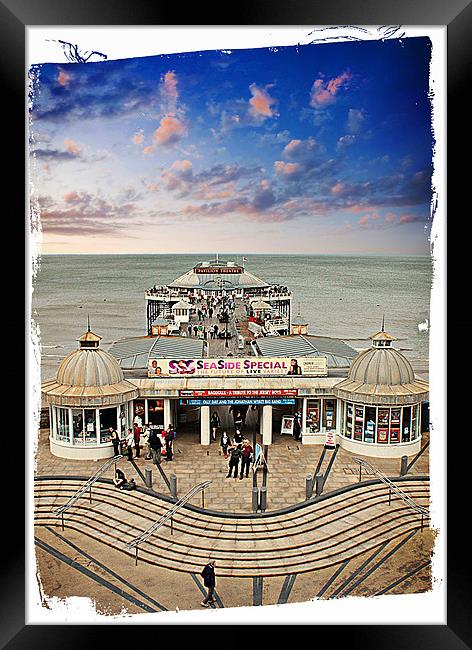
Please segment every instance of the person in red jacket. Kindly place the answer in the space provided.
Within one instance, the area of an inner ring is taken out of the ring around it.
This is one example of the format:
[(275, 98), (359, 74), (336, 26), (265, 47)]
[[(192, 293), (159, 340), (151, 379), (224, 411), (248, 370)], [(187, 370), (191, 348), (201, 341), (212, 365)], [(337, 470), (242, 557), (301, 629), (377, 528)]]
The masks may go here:
[(140, 443), (141, 427), (140, 427), (136, 424), (134, 424), (134, 433), (135, 453), (135, 458), (139, 458), (140, 456)]
[(252, 460), (253, 449), (250, 444), (248, 438), (243, 441), (242, 451), (240, 471), (240, 477), (239, 475), (240, 480), (243, 479), (243, 475), (245, 472), (245, 477), (248, 478), (249, 472), (250, 464)]

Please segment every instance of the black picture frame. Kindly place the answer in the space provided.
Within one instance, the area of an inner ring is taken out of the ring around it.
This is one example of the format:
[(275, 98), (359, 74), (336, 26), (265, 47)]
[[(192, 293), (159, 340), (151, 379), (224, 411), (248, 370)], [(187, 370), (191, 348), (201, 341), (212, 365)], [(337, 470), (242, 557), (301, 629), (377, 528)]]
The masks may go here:
[[(306, 25), (308, 29), (316, 25), (447, 25), (448, 85), (448, 211), (469, 209), (465, 194), (468, 178), (466, 165), (461, 166), (456, 159), (467, 143), (468, 106), (462, 99), (471, 68), (471, 51), (472, 5), (466, 0), (445, 1), (439, 0), (402, 0), (392, 3), (387, 0), (368, 0), (356, 3), (345, 0), (256, 2), (240, 3), (230, 5), (231, 25)], [(25, 224), (19, 217), (25, 211), (25, 152), (20, 145), (25, 132), (25, 27), (36, 25), (176, 25), (183, 17), (181, 7), (167, 3), (148, 3), (144, 0), (113, 0), (91, 3), (80, 3), (69, 0), (0, 0), (0, 45), (2, 53), (0, 68), (4, 98), (6, 151), (8, 156), (8, 190), (11, 219), (5, 237), (14, 237), (16, 251), (15, 277), (20, 286), (16, 300), (9, 302), (9, 327), (12, 312), (20, 332), (24, 327), (27, 350), (30, 333), (19, 296), (25, 284), (18, 261), (18, 242), (25, 241)], [(467, 582), (469, 550), (468, 538), (462, 524), (468, 520), (466, 502), (462, 500), (453, 517), (454, 503), (460, 494), (468, 496), (466, 455), (456, 454), (457, 443), (450, 438), (448, 446), (448, 492), (447, 625), (340, 625), (335, 632), (335, 644), (345, 643), (355, 647), (382, 649), (396, 648), (460, 649), (471, 646), (470, 586)], [(28, 648), (82, 647), (87, 643), (111, 643), (110, 635), (117, 632), (116, 626), (52, 625), (25, 625), (25, 518), (20, 506), (26, 501), (22, 496), (21, 456), (23, 439), (17, 417), (14, 425), (4, 421), (4, 433), (8, 438), (6, 457), (14, 450), (16, 463), (3, 463), (10, 489), (4, 491), (3, 536), (7, 543), (2, 562), (0, 644), (9, 650)], [(214, 6), (196, 3), (185, 9), (185, 25), (222, 25), (224, 19), (217, 14)], [(134, 626), (119, 626), (120, 646), (145, 642), (142, 633), (151, 634), (155, 642), (162, 639), (162, 630), (155, 631), (153, 626), (140, 626), (139, 630)], [(15, 367), (24, 378), (25, 361), (21, 359), (21, 344), (11, 345), (8, 376), (12, 376)], [(454, 260), (467, 259), (469, 239), (461, 227), (460, 236), (454, 243)], [(470, 319), (460, 310), (453, 324), (470, 326)], [(315, 633), (319, 644), (321, 632), (334, 635), (330, 625)], [(458, 382), (465, 379), (465, 370), (454, 376)], [(10, 503), (12, 486), (14, 486), (14, 504)], [(24, 254), (25, 266), (32, 263)], [(25, 404), (28, 409), (28, 397), (25, 393)], [(230, 631), (222, 630), (225, 638)], [(15, 512), (19, 521), (12, 519)]]

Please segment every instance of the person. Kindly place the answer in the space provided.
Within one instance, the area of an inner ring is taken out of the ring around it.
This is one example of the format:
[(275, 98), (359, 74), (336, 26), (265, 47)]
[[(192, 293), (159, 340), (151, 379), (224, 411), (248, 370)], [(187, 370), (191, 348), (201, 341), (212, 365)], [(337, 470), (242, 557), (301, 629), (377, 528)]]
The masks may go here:
[(120, 442), (119, 436), (116, 430), (111, 427), (109, 429), (110, 434), (110, 438), (112, 442), (114, 451), (114, 456), (118, 456), (120, 452), (119, 448), (120, 444)]
[(234, 478), (237, 478), (239, 462), (241, 455), (241, 450), (240, 446), (235, 444), (228, 449), (230, 456), (228, 466), (228, 473), (226, 478), (230, 478), (233, 470), (234, 470)]
[(117, 488), (121, 488), (122, 485), (126, 482), (126, 478), (124, 473), (121, 469), (117, 468), (116, 468), (115, 472), (115, 476), (113, 480), (114, 483)]
[(165, 439), (166, 457), (166, 461), (172, 461), (173, 455), (173, 446), (174, 430), (171, 423), (165, 433)]
[(154, 428), (150, 433), (149, 440), (149, 445), (151, 453), (152, 461), (156, 465), (161, 463), (162, 449), (162, 444), (161, 439), (157, 432)]
[(198, 326), (196, 325), (193, 326), (194, 336), (197, 337), (198, 331)]
[(249, 409), (249, 405), (245, 404), (246, 405), (241, 405), (240, 410), (242, 417), (242, 425), (244, 426), (246, 422), (247, 413)]
[(134, 426), (134, 440), (135, 454), (135, 458), (139, 458), (140, 456), (140, 445), (141, 427), (136, 424)]
[(302, 373), (301, 367), (298, 364), (297, 360), (292, 358), (290, 364), (291, 362), (290, 368), (288, 374), (291, 375), (301, 375)]
[(209, 318), (212, 319), (213, 315), (213, 308), (211, 307), (210, 306), (208, 310)]
[(135, 443), (134, 442), (134, 434), (130, 427), (128, 431), (126, 439), (127, 449), (127, 457), (128, 461), (131, 461), (133, 457), (133, 450), (132, 452)]
[(134, 480), (135, 479), (131, 478), (127, 481), (126, 481), (121, 485), (119, 487), (120, 490), (132, 490), (136, 489), (136, 485)]
[(228, 448), (230, 444), (230, 439), (226, 431), (225, 430), (222, 434), (220, 444), (223, 450), (224, 457), (227, 458), (228, 454)]
[(211, 428), (213, 440), (216, 440), (216, 434), (219, 427), (221, 426), (221, 422), (219, 417), (216, 411), (214, 411), (212, 415), (211, 422)]
[(244, 472), (246, 478), (248, 478), (250, 465), (252, 458), (253, 449), (248, 439), (243, 440), (242, 454), (241, 457), (240, 480), (243, 479)]
[(243, 423), (243, 417), (241, 411), (238, 410), (235, 415), (234, 418), (234, 423), (235, 429), (241, 431)]
[(234, 443), (237, 445), (241, 445), (243, 441), (243, 436), (240, 430), (236, 428), (234, 438)]
[(187, 328), (188, 332), (188, 333), (189, 338), (192, 334), (192, 326), (190, 323)]
[(294, 434), (294, 439), (298, 441), (299, 441), (301, 437), (302, 423), (302, 415), (300, 411), (295, 412), (294, 422), (294, 426), (293, 430)]
[(201, 575), (204, 581), (204, 584), (208, 591), (207, 595), (201, 603), (202, 607), (207, 607), (215, 603), (214, 594), (216, 584), (215, 571), (215, 561), (210, 559), (207, 564), (202, 571)]
[(152, 359), (151, 365), (149, 369), (149, 373), (150, 375), (154, 375), (158, 374), (157, 369), (158, 371), (158, 363), (156, 359), (154, 359), (153, 361)]
[(146, 423), (140, 437), (140, 444), (145, 448), (146, 452), (145, 460), (150, 460), (151, 458), (150, 448), (149, 446), (150, 428), (149, 423)]

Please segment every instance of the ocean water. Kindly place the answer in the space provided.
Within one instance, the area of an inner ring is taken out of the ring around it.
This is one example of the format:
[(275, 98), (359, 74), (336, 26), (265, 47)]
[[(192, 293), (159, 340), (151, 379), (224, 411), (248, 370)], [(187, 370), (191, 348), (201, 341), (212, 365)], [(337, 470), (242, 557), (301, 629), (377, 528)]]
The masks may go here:
[[(430, 320), (430, 299), (433, 271), (431, 259), (425, 257), (250, 255), (245, 265), (248, 271), (268, 282), (286, 285), (293, 291), (293, 314), (299, 312), (309, 321), (309, 333), (343, 339), (359, 350), (371, 345), (368, 336), (379, 330), (385, 313), (385, 329), (398, 339), (395, 344), (409, 358), (417, 372), (427, 374), (429, 339), (428, 328), (417, 326)], [(144, 291), (155, 284), (167, 284), (191, 268), (197, 262), (214, 258), (214, 254), (200, 255), (46, 255), (41, 257), (39, 270), (33, 284), (31, 311), (32, 317), (39, 329), (41, 344), (41, 379), (53, 376), (62, 358), (78, 345), (76, 339), (86, 331), (88, 314), (91, 322), (91, 329), (102, 337), (101, 345), (106, 349), (112, 341), (123, 337), (145, 335), (145, 308)], [(241, 262), (241, 256), (227, 254), (223, 259)]]

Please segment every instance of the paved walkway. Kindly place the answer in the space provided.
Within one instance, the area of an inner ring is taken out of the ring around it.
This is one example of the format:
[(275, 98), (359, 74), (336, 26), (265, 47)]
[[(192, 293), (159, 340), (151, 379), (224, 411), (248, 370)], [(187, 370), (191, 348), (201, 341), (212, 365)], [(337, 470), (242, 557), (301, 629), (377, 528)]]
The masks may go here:
[[(227, 462), (224, 457), (218, 440), (212, 441), (209, 447), (199, 445), (199, 432), (196, 426), (194, 431), (179, 430), (174, 446), (174, 459), (170, 462), (162, 461), (162, 467), (168, 476), (173, 473), (177, 476), (178, 494), (182, 496), (198, 483), (208, 479), (213, 482), (205, 492), (205, 507), (217, 510), (237, 512), (251, 512), (252, 468), (248, 479), (227, 479)], [(268, 455), (269, 472), (267, 482), (268, 510), (278, 509), (305, 500), (305, 490), (306, 474), (313, 474), (323, 450), (322, 445), (302, 445), (290, 436), (274, 434), (273, 443), (269, 448)], [(40, 434), (36, 463), (36, 475), (78, 475), (91, 476), (99, 467), (100, 461), (67, 460), (55, 457), (49, 451), (49, 430), (43, 429)], [(349, 452), (339, 449), (323, 492), (328, 492), (357, 482), (359, 477), (359, 467)], [(365, 459), (388, 476), (399, 476), (400, 459)], [(427, 450), (411, 470), (409, 474), (429, 475), (429, 455)], [(168, 493), (167, 486), (155, 467), (153, 473), (153, 488), (159, 492)], [(142, 481), (128, 460), (124, 459), (119, 462), (127, 475), (134, 476), (139, 485)], [(154, 468), (151, 461), (146, 461), (144, 452), (135, 462), (144, 475), (144, 468)], [(253, 425), (250, 430), (244, 432), (252, 442)], [(258, 485), (262, 483), (262, 472), (258, 471)], [(201, 505), (201, 496), (194, 499), (195, 505)], [(247, 423), (253, 424), (250, 411)], [(322, 471), (326, 468), (327, 459), (323, 462)], [(261, 436), (257, 434), (257, 441), (262, 444)], [(367, 473), (363, 471), (363, 479), (367, 478)], [(112, 468), (109, 472), (110, 479), (113, 472)]]

